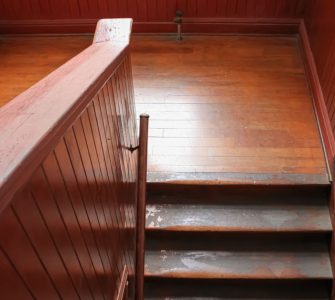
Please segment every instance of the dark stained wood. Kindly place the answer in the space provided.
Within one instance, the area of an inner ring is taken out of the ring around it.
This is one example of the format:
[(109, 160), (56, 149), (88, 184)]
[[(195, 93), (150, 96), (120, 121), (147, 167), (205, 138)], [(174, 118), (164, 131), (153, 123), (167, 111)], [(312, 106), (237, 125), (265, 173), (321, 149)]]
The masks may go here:
[(192, 279), (191, 280), (171, 279), (161, 279), (149, 278), (146, 287), (145, 299), (176, 299), (222, 299), (226, 300), (259, 299), (288, 300), (298, 299), (323, 300), (329, 299), (329, 292), (330, 286), (323, 281), (301, 280), (287, 280), (285, 281), (275, 280), (212, 280), (208, 281)]
[(266, 186), (248, 185), (202, 185), (198, 186), (194, 183), (187, 185), (177, 185), (161, 183), (149, 184), (149, 194), (146, 215), (146, 228), (147, 232), (151, 231), (164, 232), (162, 231), (181, 232), (265, 232), (331, 232), (332, 228), (328, 205), (329, 187), (298, 186), (294, 185), (290, 186), (276, 185)]
[(300, 18), (250, 18), (242, 17), (244, 18), (210, 17), (205, 18), (193, 17), (187, 17), (182, 19), (181, 31), (182, 35), (187, 34), (200, 34), (198, 33), (207, 34), (261, 34), (297, 34)]
[[(126, 1), (118, 0), (112, 1), (102, 0), (97, 2), (92, 0), (86, 1), (75, 0), (67, 1), (59, 1), (53, 0), (37, 3), (33, 0), (29, 0), (22, 3), (18, 0), (2, 0), (0, 4), (0, 32), (23, 33), (40, 33), (61, 32), (65, 33), (84, 32), (93, 32), (97, 20), (104, 17), (115, 18), (131, 17), (135, 20), (134, 28), (135, 32), (176, 32), (176, 27), (173, 22), (176, 10), (181, 9), (186, 17), (207, 18), (272, 18), (298, 18), (303, 16), (305, 0), (228, 0), (201, 0), (197, 1), (191, 0), (130, 0)], [(241, 25), (233, 24), (226, 27), (230, 30)], [(196, 30), (197, 26), (193, 26), (192, 31)], [(216, 28), (210, 25), (211, 30)], [(255, 27), (258, 31), (263, 29)]]
[(290, 184), (297, 184), (299, 185), (304, 183), (309, 184), (329, 184), (329, 176), (325, 174), (298, 174), (276, 173), (268, 174), (270, 173), (261, 173), (263, 174), (255, 173), (231, 172), (232, 173), (224, 172), (208, 172), (204, 173), (194, 172), (180, 172), (176, 173), (172, 172), (159, 172), (150, 177), (150, 182), (159, 184), (163, 182), (167, 182), (173, 184), (192, 184), (196, 183), (205, 184), (207, 183), (211, 185), (214, 184), (234, 184), (238, 185), (243, 184), (249, 184), (262, 185), (270, 182), (274, 184), (281, 184), (285, 185)]
[[(323, 133), (327, 143), (327, 151), (332, 171), (334, 171), (334, 154), (335, 110), (335, 89), (334, 85), (335, 75), (335, 58), (334, 53), (335, 49), (334, 36), (334, 29), (335, 3), (329, 0), (321, 1), (308, 0), (306, 4), (306, 13), (304, 18), (306, 26), (306, 41), (309, 42), (311, 49), (309, 65), (314, 67), (314, 76), (318, 84), (317, 86), (319, 105), (322, 109), (319, 113), (319, 117), (323, 122)], [(332, 187), (331, 205), (330, 206), (333, 225), (334, 227), (334, 187)], [(335, 265), (334, 242), (334, 236), (333, 234), (331, 246), (331, 254), (333, 269)], [(335, 299), (335, 290), (333, 281), (332, 299)]]
[[(164, 298), (181, 299), (185, 298), (210, 299), (216, 298), (225, 299), (319, 299), (328, 299), (331, 283), (333, 277), (329, 249), (332, 229), (328, 203), (330, 185), (283, 184), (245, 185), (213, 183), (202, 184), (194, 179), (186, 184), (182, 182), (170, 182), (150, 183), (148, 187), (149, 196), (147, 205), (145, 291), (146, 298)], [(302, 282), (309, 282), (302, 288)], [(193, 288), (188, 284), (192, 282)]]
[[(269, 18), (240, 17), (202, 18), (195, 17), (192, 22), (185, 23), (182, 27), (183, 34), (225, 34), (277, 34), (281, 35), (290, 34), (297, 34), (300, 21), (300, 18), (273, 17)], [(94, 32), (95, 26), (98, 19), (71, 19), (69, 20), (57, 19), (55, 20), (0, 20), (0, 34), (64, 34), (83, 33), (85, 34)], [(149, 21), (145, 22), (139, 21), (135, 21), (133, 29), (135, 34), (161, 34), (176, 35), (177, 28), (171, 17), (168, 21)]]
[(119, 300), (124, 300), (128, 299), (127, 295), (128, 289), (128, 274), (127, 267), (125, 266), (122, 273), (121, 279), (119, 285), (119, 287), (117, 291), (116, 298), (114, 299)]
[[(131, 66), (127, 41), (115, 43), (114, 34), (113, 41), (96, 43), (0, 109), (0, 136), (1, 140), (0, 185), (0, 263), (1, 275), (6, 277), (9, 282), (1, 285), (1, 297), (5, 299), (111, 299), (118, 295), (120, 285), (126, 291), (126, 283), (129, 279), (128, 296), (134, 297), (137, 158), (136, 153), (131, 153), (125, 149), (137, 142), (135, 110), (132, 87)], [(129, 29), (131, 24), (130, 20), (125, 20)]]
[[(26, 91), (0, 109), (1, 128), (0, 137), (2, 141), (1, 156), (7, 158), (0, 161), (1, 179), (0, 193), (2, 200), (1, 206), (5, 206), (4, 194), (9, 194), (5, 197), (10, 198), (14, 190), (28, 178), (41, 160), (51, 151), (55, 144), (73, 122), (73, 117), (80, 114), (116, 68), (126, 56), (128, 52), (127, 44), (96, 43), (90, 47)], [(13, 185), (10, 180), (14, 173), (18, 174)], [(69, 82), (71, 82), (71, 89), (69, 89)], [(13, 124), (20, 124), (19, 128)], [(45, 139), (45, 132), (49, 133)], [(36, 124), (44, 124), (38, 127)], [(27, 118), (27, 114), (31, 115)]]
[(111, 3), (105, 0), (98, 3), (93, 1), (84, 2), (77, 0), (66, 2), (65, 1), (57, 2), (53, 0), (40, 6), (36, 6), (32, 0), (25, 3), (25, 7), (20, 6), (21, 3), (17, 1), (10, 2), (6, 0), (1, 1), (1, 19), (55, 19), (59, 18), (66, 19), (84, 18), (89, 19), (100, 18), (102, 13), (112, 18), (121, 17), (131, 17), (138, 21), (172, 21), (177, 8), (184, 11), (185, 16), (208, 17), (218, 17), (222, 16), (239, 17), (260, 17), (301, 16), (304, 10), (303, 4), (302, 0), (283, 1), (251, 0), (247, 2), (234, 0), (232, 1), (221, 1), (217, 0), (203, 1), (181, 0), (175, 1), (160, 0), (158, 1), (148, 0), (141, 2), (135, 0), (125, 3), (120, 0), (115, 1)]
[(332, 278), (332, 272), (329, 260), (329, 256), (326, 249), (322, 251), (310, 252), (307, 250), (301, 253), (281, 252), (250, 252), (200, 251), (176, 251), (172, 250), (150, 251), (146, 251), (146, 269), (145, 276), (150, 277), (183, 278), (212, 279), (243, 279), (247, 278), (252, 279), (294, 279), (301, 278), (328, 279)]
[(148, 142), (149, 116), (142, 114), (140, 117), (140, 126), (138, 152), (138, 170), (137, 213), (137, 221), (136, 226), (137, 232), (136, 239), (136, 299), (140, 300), (143, 299), (144, 293), (144, 272), (145, 240), (146, 204), (147, 192), (146, 188), (147, 184), (147, 180)]
[(321, 85), (312, 51), (306, 27), (304, 22), (301, 22), (299, 30), (299, 34), (300, 42), (305, 61), (305, 66), (314, 101), (313, 101), (319, 124), (320, 130), (322, 134), (323, 141), (327, 159), (328, 167), (330, 169), (330, 173), (334, 176), (334, 168), (335, 142), (332, 125), (330, 120)]
[[(134, 37), (132, 47), (132, 59), (134, 67), (134, 81), (138, 113), (145, 112), (150, 114), (151, 118), (149, 133), (149, 181), (196, 180), (198, 174), (203, 177), (207, 174), (211, 181), (242, 181), (245, 177), (252, 183), (254, 176), (266, 183), (278, 181), (282, 182), (309, 183), (327, 183), (329, 180), (320, 138), (314, 113), (313, 106), (297, 41), (295, 37), (207, 37), (187, 37), (181, 42), (176, 42), (174, 38), (164, 37)], [(235, 179), (230, 176), (235, 174)]]
[(1, 66), (0, 73), (0, 107), (2, 106), (56, 69), (90, 45), (92, 41), (92, 36), (82, 36), (29, 36), (4, 36), (0, 37), (0, 62)]
[(335, 6), (334, 2), (328, 0), (319, 2), (310, 0), (311, 1), (307, 1), (307, 10), (305, 19), (308, 35), (316, 65), (320, 81), (325, 102), (331, 122), (333, 131), (334, 133), (335, 125), (335, 118), (334, 114), (335, 108), (334, 102), (335, 89), (333, 84), (335, 76), (334, 65), (335, 58), (334, 53), (335, 44), (334, 43), (334, 32), (332, 29), (334, 25), (334, 12)]
[(244, 232), (251, 231), (256, 232), (281, 231), (285, 232), (290, 231), (298, 232), (305, 231), (311, 232), (316, 231), (321, 231), (332, 232), (332, 227), (327, 204), (321, 205), (304, 205), (304, 203), (284, 204), (263, 203), (250, 203), (250, 200), (248, 204), (244, 203), (214, 204), (205, 205), (179, 204), (167, 204), (147, 205), (146, 220), (146, 229), (152, 231), (213, 231), (218, 232), (231, 231)]
[(203, 203), (206, 199), (205, 203), (211, 203), (215, 204), (233, 201), (247, 202), (258, 201), (266, 203), (276, 202), (280, 203), (281, 201), (295, 203), (298, 201), (306, 201), (305, 204), (309, 203), (324, 204), (331, 195), (330, 190), (331, 184), (320, 185), (292, 184), (285, 185), (281, 184), (234, 184), (215, 184), (215, 182), (211, 184), (200, 184), (196, 181), (185, 184), (181, 182), (171, 183), (162, 182), (158, 183), (148, 183), (148, 198), (147, 200), (149, 204), (160, 203), (158, 204), (167, 203), (175, 204), (178, 203)]

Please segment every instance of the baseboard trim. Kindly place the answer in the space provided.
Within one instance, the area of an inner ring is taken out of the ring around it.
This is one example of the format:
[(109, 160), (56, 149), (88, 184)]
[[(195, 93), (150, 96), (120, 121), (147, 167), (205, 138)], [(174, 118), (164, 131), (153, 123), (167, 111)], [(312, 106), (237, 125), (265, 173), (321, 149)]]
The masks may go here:
[(80, 33), (94, 33), (95, 29), (98, 19), (81, 19), (71, 20), (65, 19), (67, 20), (4, 20), (0, 21), (0, 34), (57, 34)]
[(326, 158), (328, 163), (330, 176), (334, 179), (334, 167), (335, 145), (335, 141), (334, 136), (325, 101), (316, 65), (310, 44), (308, 35), (306, 27), (304, 21), (302, 20), (299, 25), (299, 40), (302, 53), (304, 58), (306, 71), (313, 99), (314, 108), (318, 119), (319, 128), (321, 132)]
[[(211, 34), (297, 34), (299, 29), (300, 19), (256, 18), (185, 18), (182, 25), (182, 32), (185, 34), (194, 34), (198, 33)], [(4, 20), (0, 21), (0, 34), (60, 34), (83, 33), (93, 33), (95, 29), (98, 19), (82, 19), (70, 20), (64, 19), (62, 20)], [(175, 34), (177, 30), (176, 24), (172, 22), (133, 22), (133, 33), (156, 33)]]

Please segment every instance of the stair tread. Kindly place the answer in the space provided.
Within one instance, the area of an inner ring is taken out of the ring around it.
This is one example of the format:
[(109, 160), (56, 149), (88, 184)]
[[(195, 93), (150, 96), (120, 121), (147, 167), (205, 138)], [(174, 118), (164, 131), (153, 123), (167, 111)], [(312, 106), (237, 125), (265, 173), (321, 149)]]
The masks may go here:
[(332, 226), (328, 206), (319, 204), (311, 205), (309, 202), (306, 206), (302, 203), (290, 205), (286, 204), (281, 205), (277, 204), (271, 204), (267, 205), (261, 204), (226, 204), (224, 203), (219, 205), (185, 204), (148, 204), (146, 216), (146, 229), (151, 230), (206, 231), (332, 231)]
[(321, 248), (320, 250), (291, 252), (287, 251), (208, 251), (191, 251), (187, 250), (179, 251), (172, 250), (146, 251), (145, 262), (145, 276), (150, 277), (179, 278), (230, 279), (332, 279), (332, 273), (330, 260), (328, 252)]

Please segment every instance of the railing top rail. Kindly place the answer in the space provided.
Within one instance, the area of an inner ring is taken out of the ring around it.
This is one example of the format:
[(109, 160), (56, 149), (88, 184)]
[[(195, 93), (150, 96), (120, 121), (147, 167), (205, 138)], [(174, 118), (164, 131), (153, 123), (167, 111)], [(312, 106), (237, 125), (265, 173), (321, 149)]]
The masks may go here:
[[(94, 43), (88, 48), (14, 99), (0, 109), (0, 212), (7, 204), (13, 195), (28, 179), (37, 166), (41, 163), (46, 155), (52, 151), (56, 144), (66, 131), (113, 73), (127, 55), (132, 21), (131, 19), (117, 19), (117, 22), (112, 20), (101, 20), (97, 27), (97, 34), (94, 39)], [(123, 28), (118, 30), (117, 23)]]

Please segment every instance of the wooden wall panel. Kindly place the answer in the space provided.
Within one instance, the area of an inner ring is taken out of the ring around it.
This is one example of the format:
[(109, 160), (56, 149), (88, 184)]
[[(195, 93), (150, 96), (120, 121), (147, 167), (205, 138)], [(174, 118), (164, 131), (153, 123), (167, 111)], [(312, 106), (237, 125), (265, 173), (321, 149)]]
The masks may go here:
[(304, 4), (306, 0), (89, 0), (85, 1), (79, 0), (2, 0), (0, 3), (0, 19), (5, 20), (31, 20), (42, 19), (46, 20), (65, 19), (94, 19), (105, 18), (132, 17), (135, 22), (171, 22), (177, 9), (182, 9), (187, 17), (238, 17), (267, 18), (302, 17), (304, 10)]
[[(8, 206), (0, 213), (0, 261), (1, 277), (6, 274), (7, 279), (1, 278), (10, 284), (1, 284), (1, 299), (113, 299), (119, 287), (120, 280), (126, 266), (130, 276), (134, 276), (135, 246), (137, 153), (128, 151), (126, 147), (137, 143), (130, 59), (128, 55), (66, 132), (23, 187), (16, 193)], [(130, 297), (134, 293), (132, 284), (130, 286)]]
[(331, 0), (325, 0), (321, 1), (313, 0), (309, 0), (307, 3), (305, 21), (311, 46), (313, 53), (321, 85), (327, 108), (332, 127), (333, 133), (335, 133), (335, 29), (335, 2)]

